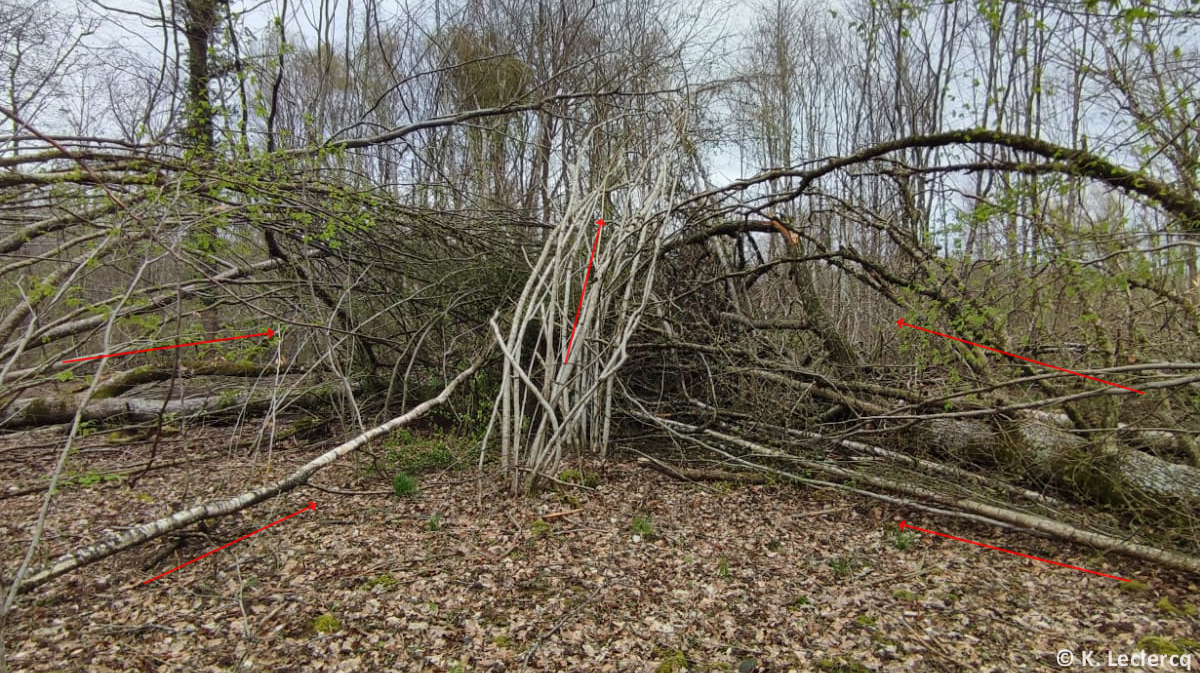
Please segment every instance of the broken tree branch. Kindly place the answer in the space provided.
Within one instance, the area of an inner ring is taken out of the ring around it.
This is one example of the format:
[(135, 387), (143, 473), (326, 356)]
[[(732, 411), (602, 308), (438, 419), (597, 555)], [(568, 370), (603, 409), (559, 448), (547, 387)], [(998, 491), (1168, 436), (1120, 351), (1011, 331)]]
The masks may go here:
[[(976, 501), (969, 498), (936, 493), (928, 489), (860, 471), (845, 469), (832, 464), (800, 459), (784, 451), (736, 436), (659, 417), (645, 412), (636, 415), (687, 437), (697, 438), (705, 437), (750, 451), (757, 456), (783, 459), (815, 472), (842, 479), (851, 479), (861, 485), (867, 485), (875, 489), (900, 495), (907, 505), (931, 502), (955, 510), (1006, 524), (1025, 528), (1060, 539), (1117, 553), (1129, 557), (1160, 564), (1164, 566), (1200, 574), (1200, 558), (1190, 555), (1131, 542), (1114, 536), (1080, 529), (1070, 525), (1042, 517)], [(728, 454), (723, 454), (749, 466), (779, 474), (783, 473)], [(847, 489), (878, 499), (891, 500), (882, 494), (860, 489)], [(789, 474), (799, 482), (808, 483), (812, 481)]]

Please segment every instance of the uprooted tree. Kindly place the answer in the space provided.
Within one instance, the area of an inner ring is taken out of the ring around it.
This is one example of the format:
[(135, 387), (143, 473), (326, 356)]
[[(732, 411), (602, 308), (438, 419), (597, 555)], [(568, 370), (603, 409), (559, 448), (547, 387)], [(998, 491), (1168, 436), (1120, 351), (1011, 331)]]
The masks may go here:
[[(0, 432), (62, 425), (61, 447), (44, 476), (42, 515), (17, 567), (5, 570), (8, 611), (19, 591), (204, 520), (224, 516), (300, 486), (319, 469), (440, 404), (498, 462), (510, 489), (534, 490), (572, 456), (679, 447), (678, 457), (1037, 531), (1193, 571), (1200, 556), (1200, 393), (1200, 277), (1193, 238), (1200, 229), (1196, 112), (1176, 94), (1196, 91), (1194, 48), (1147, 47), (1164, 19), (1134, 13), (1096, 29), (1087, 9), (1040, 8), (1041, 16), (992, 16), (959, 7), (857, 6), (855, 28), (779, 5), (758, 20), (735, 77), (695, 83), (694, 54), (651, 21), (618, 38), (600, 29), (647, 16), (682, 20), (674, 4), (653, 2), (567, 7), (560, 17), (466, 11), (444, 25), (367, 23), (334, 42), (307, 43), (281, 20), (249, 58), (215, 27), (238, 19), (227, 4), (190, 2), (188, 97), (174, 126), (132, 128), (121, 139), (49, 132), (18, 108), (3, 108), (13, 130), (0, 170)], [(41, 524), (84, 424), (145, 422), (152, 430), (254, 417), (266, 427), (301, 409), (343, 441), (283, 480), (180, 510), (74, 549), (41, 546)], [(1001, 21), (1028, 30), (1028, 58), (1079, 37), (1032, 30), (1052, 14), (1121, 57), (1105, 69), (1050, 62), (1020, 65)], [(938, 61), (985, 64), (991, 90), (1003, 65), (1013, 73), (1013, 99), (985, 96), (967, 113), (952, 107), (964, 83)], [(1082, 101), (1099, 88), (1112, 108), (1129, 111), (1128, 130), (1089, 140)], [(1141, 394), (897, 326), (899, 319), (1136, 389)], [(66, 360), (260, 332), (269, 326), (276, 337), (75, 362)], [(717, 176), (715, 153), (733, 143), (761, 171), (733, 180)], [(1066, 136), (1037, 112), (1052, 102), (1070, 102)], [(960, 43), (944, 21), (958, 11), (984, 41)], [(1042, 78), (1052, 66), (1073, 83), (1067, 95), (1050, 93)], [(894, 30), (914, 20), (944, 31)], [(1184, 7), (1171, 20), (1200, 22)]]

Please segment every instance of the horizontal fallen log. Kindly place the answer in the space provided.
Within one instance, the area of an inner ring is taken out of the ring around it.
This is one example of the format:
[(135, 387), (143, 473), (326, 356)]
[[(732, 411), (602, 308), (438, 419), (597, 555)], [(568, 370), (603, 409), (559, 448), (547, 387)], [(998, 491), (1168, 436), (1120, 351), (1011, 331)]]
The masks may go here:
[[(82, 412), (81, 421), (106, 421), (118, 418), (134, 422), (155, 421), (162, 414), (172, 414), (180, 418), (204, 414), (217, 414), (234, 411), (264, 412), (279, 404), (279, 398), (263, 392), (251, 393), (233, 393), (225, 392), (217, 395), (168, 400), (165, 404), (162, 399), (130, 397), (114, 397), (90, 400)], [(66, 423), (71, 422), (82, 400), (79, 395), (21, 398), (11, 402), (0, 422), (0, 428), (5, 430)], [(328, 403), (330, 394), (339, 394), (336, 389), (319, 387), (287, 399), (289, 406), (300, 409), (320, 408)]]
[(266, 376), (273, 377), (278, 369), (273, 365), (263, 366), (258, 364), (238, 362), (192, 362), (184, 361), (177, 373), (174, 367), (163, 367), (147, 365), (116, 373), (101, 382), (93, 394), (93, 399), (102, 399), (119, 396), (138, 386), (143, 384), (169, 380), (176, 377), (187, 379), (204, 376), (249, 377), (253, 378)]
[(1022, 414), (1000, 422), (999, 427), (979, 419), (932, 419), (909, 431), (911, 441), (923, 449), (951, 457), (961, 463), (987, 463), (1019, 473), (1027, 480), (1054, 484), (1084, 499), (1112, 504), (1133, 503), (1149, 506), (1200, 508), (1200, 469), (1168, 461), (1141, 450), (1118, 444), (1118, 436), (1099, 442), (1090, 442), (1047, 420), (1045, 415)]
[(22, 578), (16, 578), (21, 592), (26, 592), (64, 574), (176, 531), (200, 522), (232, 514), (294, 489), (303, 484), (315, 473), (375, 438), (382, 436), (423, 416), (436, 407), (445, 403), (462, 382), (470, 379), (486, 359), (486, 352), (476, 363), (456, 376), (438, 395), (421, 403), (408, 412), (381, 425), (374, 427), (314, 459), (287, 477), (249, 492), (222, 500), (205, 503), (109, 536), (97, 542), (67, 554), (34, 570)]

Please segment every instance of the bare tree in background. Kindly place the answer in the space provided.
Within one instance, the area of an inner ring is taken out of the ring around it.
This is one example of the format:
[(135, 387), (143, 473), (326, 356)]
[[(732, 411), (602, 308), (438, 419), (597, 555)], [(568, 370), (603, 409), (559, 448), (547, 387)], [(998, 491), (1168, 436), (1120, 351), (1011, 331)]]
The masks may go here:
[[(62, 11), (50, 0), (3, 0), (0, 4), (0, 70), (4, 79), (4, 105), (17, 116), (34, 120), (52, 116), (64, 121), (70, 120), (72, 113), (69, 107), (54, 104), (70, 94), (72, 79), (81, 74), (86, 60), (80, 49), (81, 43), (95, 29), (95, 22), (83, 20)], [(10, 117), (6, 125), (9, 135), (4, 142), (13, 156), (19, 153), (22, 140), (30, 139), (28, 132)]]

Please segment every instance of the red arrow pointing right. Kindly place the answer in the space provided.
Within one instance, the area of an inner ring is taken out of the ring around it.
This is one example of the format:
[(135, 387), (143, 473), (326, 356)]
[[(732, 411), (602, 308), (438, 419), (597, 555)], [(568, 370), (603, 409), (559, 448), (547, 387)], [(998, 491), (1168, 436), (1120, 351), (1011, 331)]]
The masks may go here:
[(62, 363), (69, 363), (135, 354), (182, 347), (205, 344), (249, 338), (265, 336), (271, 339), (275, 335), (274, 331), (270, 328), (264, 333), (220, 338), (203, 341), (144, 349), (110, 354), (77, 358), (62, 361)]

